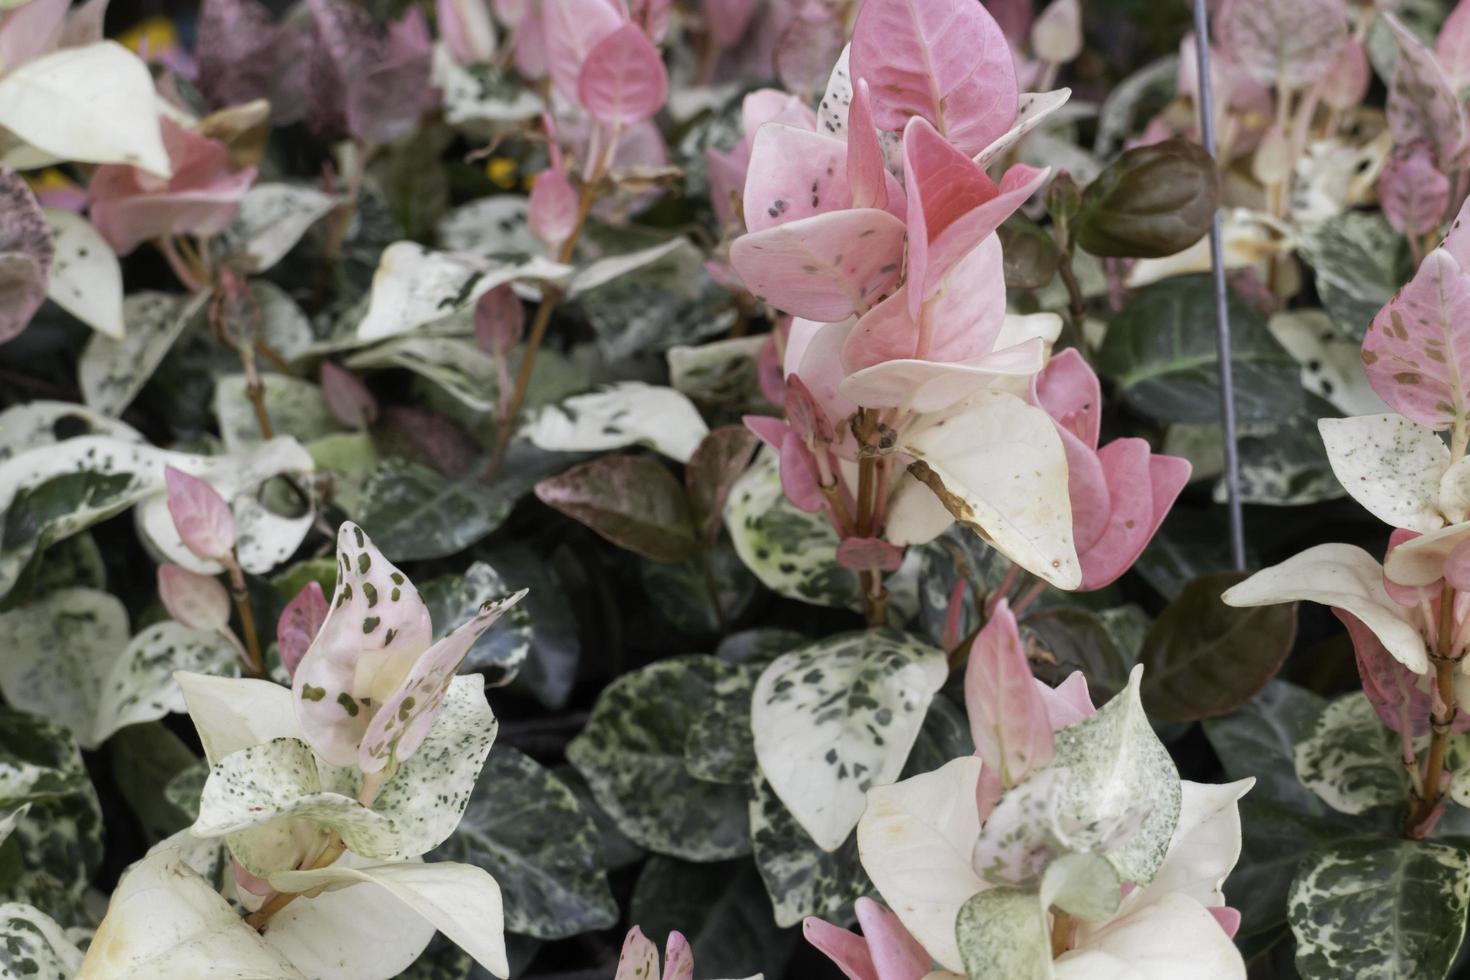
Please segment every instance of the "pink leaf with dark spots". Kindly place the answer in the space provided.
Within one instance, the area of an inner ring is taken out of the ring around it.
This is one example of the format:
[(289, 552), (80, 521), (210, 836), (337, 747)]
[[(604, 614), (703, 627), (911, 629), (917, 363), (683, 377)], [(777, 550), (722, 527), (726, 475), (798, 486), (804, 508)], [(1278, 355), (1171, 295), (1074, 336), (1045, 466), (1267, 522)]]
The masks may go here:
[(209, 483), (170, 466), (164, 469), (168, 511), (184, 545), (201, 558), (213, 561), (230, 561), (235, 543), (236, 531), (234, 517), (229, 505)]
[(1464, 166), (1470, 153), (1470, 138), (1464, 114), (1453, 85), (1431, 52), (1391, 14), (1383, 14), (1398, 40), (1399, 56), (1390, 82), (1386, 109), (1389, 126), (1396, 144), (1404, 145), (1422, 140), (1433, 148), (1436, 166), (1442, 171), (1451, 172)]
[(52, 233), (38, 202), (24, 180), (8, 170), (0, 169), (0, 344), (21, 333), (45, 299), (54, 252)]
[(848, 180), (847, 144), (840, 140), (792, 126), (772, 123), (763, 126), (757, 131), (751, 152), (743, 194), (746, 227), (751, 232), (758, 232), (804, 218), (847, 208), (854, 201)]
[(276, 630), (279, 656), (283, 665), (290, 676), (294, 677), (298, 665), (325, 621), (328, 611), (327, 601), (320, 584), (314, 580), (309, 582), (284, 608), (278, 620)]
[(1055, 744), (1045, 705), (1039, 693), (1022, 645), (1016, 621), (1005, 600), (1000, 600), (972, 646), (964, 680), (965, 701), (971, 732), (977, 751), (986, 768), (996, 768), (1006, 788), (1019, 784), (1028, 774), (1050, 763), (1055, 753)]
[(360, 429), (371, 425), (379, 415), (377, 401), (365, 384), (353, 372), (330, 361), (322, 361), (320, 373), (321, 390), (329, 409), (337, 420), (348, 427)]
[(664, 955), (664, 966), (661, 980), (694, 980), (694, 965), (693, 956), (689, 943), (682, 933), (672, 930), (667, 937)]
[(667, 74), (658, 50), (638, 26), (627, 23), (602, 39), (592, 48), (579, 74), (577, 86), (579, 103), (596, 119), (607, 125), (630, 125), (650, 118), (658, 112), (667, 95)]
[(898, 282), (905, 230), (903, 222), (887, 212), (875, 209), (853, 209), (822, 214), (741, 237), (731, 247), (731, 261), (749, 290), (758, 298), (787, 313), (817, 321), (834, 322), (862, 312)]
[(633, 925), (627, 933), (617, 966), (614, 980), (652, 980), (657, 975), (659, 966), (657, 947), (645, 937), (637, 925)]
[(1007, 130), (1015, 116), (1019, 95), (1012, 53), (1001, 30), (982, 5), (974, 0), (867, 0), (861, 7), (853, 30), (850, 59), (852, 79), (866, 79), (871, 87), (876, 125), (890, 131), (902, 130), (912, 116), (927, 119), (963, 154), (973, 155)]
[(1450, 179), (1435, 167), (1430, 153), (1420, 145), (1405, 154), (1396, 154), (1387, 161), (1378, 179), (1377, 189), (1384, 216), (1395, 230), (1406, 236), (1423, 236), (1437, 228), (1447, 208), (1450, 192)]

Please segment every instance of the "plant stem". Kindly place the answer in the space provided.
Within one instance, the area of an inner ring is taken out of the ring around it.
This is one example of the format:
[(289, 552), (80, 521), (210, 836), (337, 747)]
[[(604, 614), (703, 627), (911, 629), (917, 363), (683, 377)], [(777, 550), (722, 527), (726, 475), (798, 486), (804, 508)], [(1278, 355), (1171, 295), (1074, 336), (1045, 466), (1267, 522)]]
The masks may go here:
[(254, 352), (251, 347), (241, 344), (238, 349), (246, 378), (246, 394), (252, 406), (262, 438), (268, 440), (274, 437), (273, 428), (264, 399), (264, 385), (255, 364)]
[(1084, 360), (1090, 362), (1083, 326), (1086, 314), (1086, 300), (1073, 268), (1072, 252), (1069, 248), (1063, 255), (1058, 271), (1067, 291), (1069, 299), (1069, 316), (1067, 322), (1070, 329), (1070, 340)]
[(256, 678), (267, 678), (257, 629), (243, 572), (237, 561), (231, 561), (227, 570), (229, 575), (231, 595), (240, 619), (245, 647), (245, 666)]
[(1434, 815), (1444, 796), (1444, 769), (1451, 731), (1457, 711), (1453, 674), (1459, 662), (1455, 645), (1453, 608), (1456, 592), (1448, 584), (1442, 590), (1437, 655), (1433, 659), (1437, 697), (1432, 715), (1431, 738), (1422, 781), (1422, 792), (1415, 792), (1406, 826), (1406, 836), (1412, 839), (1423, 839), (1432, 828)]

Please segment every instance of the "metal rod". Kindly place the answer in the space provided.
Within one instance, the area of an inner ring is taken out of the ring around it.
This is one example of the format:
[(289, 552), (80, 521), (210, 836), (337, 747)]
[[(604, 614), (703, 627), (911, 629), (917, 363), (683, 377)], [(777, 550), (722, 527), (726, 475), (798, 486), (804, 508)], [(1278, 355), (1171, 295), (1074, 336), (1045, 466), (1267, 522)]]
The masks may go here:
[[(1232, 350), (1224, 261), (1224, 250), (1220, 211), (1218, 206), (1211, 222), (1210, 238), (1214, 295), (1216, 311), (1218, 371), (1221, 422), (1223, 437), (1231, 555), (1234, 568), (1245, 569), (1244, 529), (1240, 494), (1240, 481), (1233, 379)], [(1198, 77), (1198, 106), (1203, 147), (1212, 158), (1216, 156), (1216, 141), (1206, 0), (1193, 0)]]

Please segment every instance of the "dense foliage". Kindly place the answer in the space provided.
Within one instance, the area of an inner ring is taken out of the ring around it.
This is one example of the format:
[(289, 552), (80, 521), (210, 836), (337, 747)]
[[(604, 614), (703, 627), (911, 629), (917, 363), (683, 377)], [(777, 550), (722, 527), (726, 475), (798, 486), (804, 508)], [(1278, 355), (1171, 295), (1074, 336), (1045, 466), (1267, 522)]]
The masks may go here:
[[(1202, 148), (1200, 62), (1187, 6), (1099, 0), (216, 0), (157, 12), (120, 0), (0, 0), (0, 976), (20, 978), (334, 980), (500, 977), (848, 977), (854, 980), (1451, 977), (1470, 905), (1470, 719), (1470, 461), (1469, 0), (1217, 0), (1208, 49), (1215, 155)], [(1210, 231), (1218, 216), (1228, 315), (1247, 572), (1232, 567)]]

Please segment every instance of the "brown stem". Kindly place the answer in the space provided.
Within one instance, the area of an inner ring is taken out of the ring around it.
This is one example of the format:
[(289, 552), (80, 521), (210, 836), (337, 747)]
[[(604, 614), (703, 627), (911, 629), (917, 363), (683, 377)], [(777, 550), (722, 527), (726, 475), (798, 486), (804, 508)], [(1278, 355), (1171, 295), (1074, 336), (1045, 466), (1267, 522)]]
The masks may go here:
[(1454, 682), (1454, 673), (1459, 660), (1454, 644), (1454, 608), (1455, 590), (1446, 585), (1442, 592), (1437, 648), (1438, 654), (1434, 659), (1436, 690), (1438, 694), (1432, 715), (1431, 740), (1424, 768), (1421, 792), (1414, 792), (1406, 827), (1406, 836), (1416, 840), (1426, 837), (1432, 827), (1432, 818), (1444, 795), (1444, 770), (1452, 727), (1457, 710)]
[(238, 562), (232, 562), (228, 569), (232, 597), (240, 619), (245, 647), (245, 666), (254, 677), (265, 679), (266, 675), (259, 637), (243, 572)]
[[(268, 898), (260, 908), (246, 917), (247, 924), (258, 931), (263, 931), (271, 918), (304, 893), (300, 892), (276, 892)], [(333, 834), (329, 842), (303, 870), (315, 870), (329, 866), (345, 853), (347, 847), (339, 835)]]
[(1085, 360), (1090, 360), (1085, 340), (1084, 327), (1087, 306), (1085, 297), (1073, 268), (1072, 255), (1070, 250), (1063, 255), (1058, 271), (1067, 291), (1069, 299), (1068, 320), (1072, 343)]
[(273, 428), (264, 399), (264, 386), (255, 365), (253, 349), (242, 344), (239, 348), (240, 355), (246, 379), (246, 394), (252, 406), (262, 438), (268, 440), (273, 438)]

